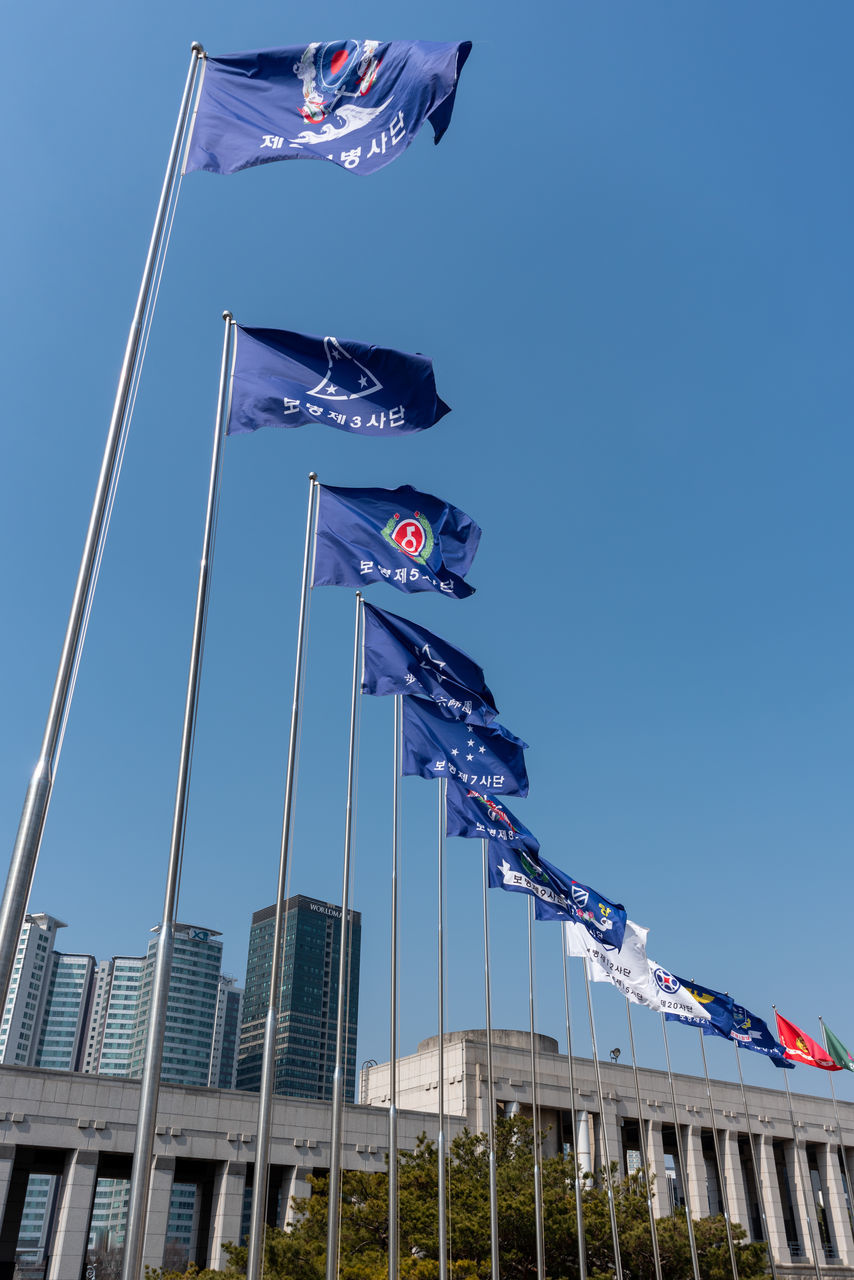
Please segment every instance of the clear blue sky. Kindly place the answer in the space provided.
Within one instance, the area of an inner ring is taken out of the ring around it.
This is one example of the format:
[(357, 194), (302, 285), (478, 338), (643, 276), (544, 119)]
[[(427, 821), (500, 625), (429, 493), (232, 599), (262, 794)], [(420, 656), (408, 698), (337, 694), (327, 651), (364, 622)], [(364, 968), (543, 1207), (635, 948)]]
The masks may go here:
[[(66, 919), (65, 950), (140, 954), (161, 911), (224, 309), (243, 322), (347, 337), (431, 354), (450, 414), (432, 432), (389, 443), (311, 427), (228, 440), (180, 917), (223, 930), (227, 969), (243, 977), (250, 914), (274, 899), (307, 472), (336, 485), (414, 485), (453, 500), (485, 530), (464, 603), (372, 589), (370, 599), (436, 629), (482, 661), (506, 725), (530, 742), (531, 797), (515, 806), (551, 860), (620, 901), (650, 930), (650, 954), (675, 971), (732, 992), (765, 1017), (771, 1002), (815, 1035), (817, 1013), (854, 1045), (849, 973), (852, 725), (851, 473), (852, 217), (850, 54), (854, 17), (847, 0), (689, 3), (411, 3), (328, 4), (298, 13), (256, 2), (68, 8), (50, 1), (7, 13), (3, 101), (6, 195), (1, 207), (7, 303), (1, 321), (6, 450), (2, 470), (2, 705), (0, 827), (10, 849), (42, 729), (147, 238), (193, 38), (213, 53), (347, 36), (474, 40), (451, 128), (438, 149), (425, 132), (397, 163), (364, 180), (328, 165), (276, 164), (227, 178), (194, 173), (185, 182), (31, 906)], [(315, 594), (291, 889), (339, 902), (353, 593), (325, 587)], [(387, 916), (391, 780), (391, 703), (364, 700), (354, 902), (364, 916), (360, 1059), (387, 1057)], [(435, 786), (404, 782), (402, 1049), (435, 1032)], [(448, 1028), (483, 1025), (478, 845), (454, 840), (449, 849)], [(495, 1025), (527, 1025), (525, 900), (493, 892)], [(557, 927), (536, 932), (540, 1029), (563, 1037)], [(627, 1047), (622, 1002), (613, 989), (595, 990), (602, 1048)], [(639, 1010), (635, 1019), (642, 1062), (662, 1066), (658, 1021)], [(674, 1065), (699, 1070), (694, 1033), (673, 1030)], [(712, 1044), (710, 1070), (729, 1076), (733, 1050)], [(801, 1067), (794, 1086), (823, 1093), (827, 1081)], [(749, 1062), (748, 1078), (777, 1083), (767, 1063)]]

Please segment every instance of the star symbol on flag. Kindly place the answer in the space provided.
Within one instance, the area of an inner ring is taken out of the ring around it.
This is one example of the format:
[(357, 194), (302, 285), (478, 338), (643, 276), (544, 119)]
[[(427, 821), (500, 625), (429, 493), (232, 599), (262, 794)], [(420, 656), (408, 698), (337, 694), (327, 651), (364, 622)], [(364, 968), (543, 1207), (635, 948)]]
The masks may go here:
[(333, 347), (332, 352), (332, 356), (333, 360), (340, 360), (342, 357), (342, 353), (336, 348), (338, 347)]
[(499, 865), (498, 863), (498, 869), (503, 873), (505, 880), (512, 870), (510, 865), (505, 858)]
[(334, 395), (337, 391), (337, 386), (330, 384), (328, 391), (329, 395)]
[(457, 756), (459, 753), (459, 749), (455, 748), (451, 751), (452, 756)]
[(467, 761), (472, 761), (474, 757), (473, 754), (469, 753), (466, 757)]
[(368, 385), (368, 379), (364, 374), (360, 376), (359, 383), (360, 387), (363, 388)]
[(469, 739), (467, 742), (468, 747), (473, 747), (475, 746), (475, 742), (473, 739)]
[(485, 747), (480, 745), (479, 749), (479, 753), (483, 754), (484, 752), (485, 754)]

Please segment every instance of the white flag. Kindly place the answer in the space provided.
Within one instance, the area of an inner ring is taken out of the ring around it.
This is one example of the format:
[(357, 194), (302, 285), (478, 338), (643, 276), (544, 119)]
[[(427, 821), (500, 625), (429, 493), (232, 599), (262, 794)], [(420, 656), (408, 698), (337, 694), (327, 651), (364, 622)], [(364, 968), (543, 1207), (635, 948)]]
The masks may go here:
[(585, 958), (591, 980), (610, 982), (632, 1001), (656, 1011), (709, 1021), (710, 1016), (700, 1003), (692, 997), (676, 977), (646, 956), (647, 929), (627, 919), (624, 940), (620, 949), (598, 942), (581, 923), (571, 922), (564, 924), (567, 954)]

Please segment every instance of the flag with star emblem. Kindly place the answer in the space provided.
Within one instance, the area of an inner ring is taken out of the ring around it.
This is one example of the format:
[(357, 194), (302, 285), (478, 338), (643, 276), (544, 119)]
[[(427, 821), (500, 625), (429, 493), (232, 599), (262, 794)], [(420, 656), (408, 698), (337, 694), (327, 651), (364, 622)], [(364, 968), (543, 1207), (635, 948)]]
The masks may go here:
[(567, 923), (564, 928), (567, 954), (585, 959), (591, 981), (609, 982), (631, 1001), (649, 1008), (653, 1011), (673, 1014), (695, 1019), (699, 1025), (707, 1023), (709, 1016), (699, 1002), (687, 992), (679, 979), (647, 956), (645, 948), (649, 930), (627, 919), (622, 947), (618, 951), (612, 944), (599, 941), (579, 924)]
[(274, 161), (292, 159), (325, 159), (356, 173), (371, 174), (403, 153), (428, 119), (432, 123), (437, 144), (450, 124), (458, 77), (471, 49), (471, 42), (376, 41), (350, 39), (204, 58), (203, 78), (184, 172), (230, 173)]
[(488, 882), (490, 887), (497, 887), (509, 892), (519, 892), (535, 897), (538, 909), (541, 904), (557, 909), (563, 906), (564, 901), (561, 889), (552, 879), (541, 858), (511, 845), (507, 846), (495, 840), (488, 840)]
[(483, 671), (469, 656), (428, 630), (398, 616), (365, 603), (364, 619), (362, 693), (373, 695), (407, 694), (431, 699), (446, 716), (476, 724), (487, 724), (495, 718), (497, 711), (493, 697), (485, 683)]
[(500, 725), (478, 726), (449, 720), (430, 703), (419, 698), (405, 698), (403, 702), (403, 774), (431, 778), (450, 778), (463, 785), (498, 794), (525, 796), (529, 791), (524, 756), (526, 744)]
[(827, 1052), (841, 1069), (846, 1069), (854, 1072), (854, 1059), (842, 1042), (834, 1034), (825, 1023), (822, 1023)]
[[(733, 1024), (728, 1037), (739, 1047), (768, 1056), (775, 1066), (789, 1068), (795, 1065), (785, 1060), (785, 1049), (773, 1036), (767, 1024), (759, 1017), (743, 1006), (734, 1003), (732, 1007)], [(711, 1025), (703, 1028), (704, 1035), (721, 1035), (717, 1027)]]
[(475, 591), (463, 578), (473, 562), (482, 531), (466, 513), (436, 497), (404, 485), (394, 490), (370, 488), (342, 488), (319, 485), (313, 585), (364, 586), (383, 581), (403, 592), (433, 591), (461, 600)]
[(446, 817), (446, 835), (455, 837), (485, 839), (499, 844), (508, 843), (515, 849), (535, 859), (539, 852), (539, 842), (509, 809), (494, 797), (450, 781), (447, 790)]
[[(733, 1011), (734, 1003), (731, 996), (679, 978), (677, 980), (703, 1008), (708, 1013), (713, 1030), (728, 1040), (734, 1024)], [(701, 1022), (694, 1018), (667, 1013), (668, 1019), (696, 1026), (703, 1026), (705, 1021)]]
[(286, 331), (238, 326), (227, 435), (250, 432), (265, 426), (292, 428), (314, 422), (359, 435), (392, 437), (428, 429), (451, 410), (437, 395), (432, 363), (427, 357), (328, 336), (322, 338)]
[(785, 1057), (790, 1061), (829, 1071), (842, 1070), (841, 1066), (813, 1039), (794, 1024), (785, 1019), (775, 1010), (778, 1035), (785, 1051)]

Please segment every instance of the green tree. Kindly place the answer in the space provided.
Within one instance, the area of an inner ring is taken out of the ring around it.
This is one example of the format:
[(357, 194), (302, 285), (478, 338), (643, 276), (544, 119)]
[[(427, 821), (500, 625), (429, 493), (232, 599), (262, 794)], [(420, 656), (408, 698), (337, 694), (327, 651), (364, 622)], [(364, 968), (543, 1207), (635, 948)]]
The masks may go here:
[[(655, 1280), (645, 1184), (638, 1174), (619, 1181), (612, 1174), (581, 1178), (589, 1280), (611, 1280), (614, 1274), (608, 1183), (612, 1184), (625, 1280)], [(533, 1178), (533, 1136), (530, 1121), (517, 1117), (497, 1123), (496, 1140), (501, 1280), (536, 1280), (536, 1250)], [(485, 1137), (465, 1131), (450, 1144), (448, 1171), (448, 1226), (453, 1280), (487, 1280), (490, 1275), (489, 1164)], [(438, 1280), (438, 1164), (435, 1144), (422, 1135), (414, 1152), (401, 1152), (399, 1177), (401, 1280)], [(386, 1280), (388, 1239), (388, 1173), (344, 1172), (342, 1182), (340, 1275), (343, 1280)], [(266, 1280), (324, 1280), (327, 1219), (327, 1181), (326, 1176), (312, 1178), (312, 1196), (299, 1204), (297, 1223), (290, 1232), (269, 1230), (266, 1242)], [(545, 1267), (549, 1280), (578, 1280), (576, 1233), (576, 1174), (573, 1159), (557, 1156), (542, 1161)], [(702, 1280), (731, 1280), (731, 1269), (723, 1217), (697, 1220), (695, 1229)], [(664, 1276), (676, 1279), (692, 1274), (687, 1227), (683, 1214), (658, 1220), (658, 1238)], [(735, 1224), (739, 1277), (746, 1280), (765, 1274), (765, 1245), (744, 1243), (744, 1230)], [(225, 1277), (245, 1275), (246, 1249), (228, 1244)], [(179, 1278), (151, 1273), (150, 1280), (175, 1280)], [(196, 1273), (199, 1280), (217, 1273)]]

